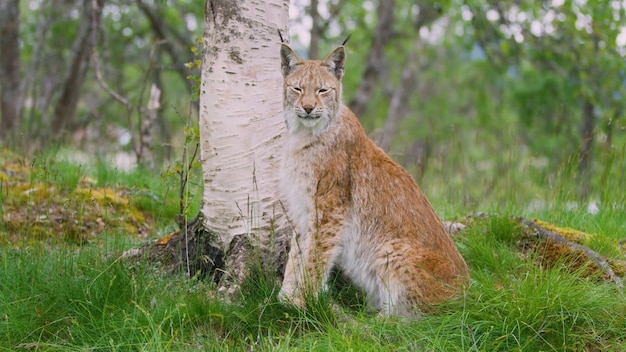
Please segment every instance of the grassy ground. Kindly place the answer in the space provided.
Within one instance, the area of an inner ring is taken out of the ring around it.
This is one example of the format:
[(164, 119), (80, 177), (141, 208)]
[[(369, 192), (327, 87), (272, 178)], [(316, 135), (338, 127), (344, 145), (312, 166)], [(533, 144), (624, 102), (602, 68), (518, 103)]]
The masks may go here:
[[(540, 209), (529, 209), (524, 205), (503, 206), (499, 203), (483, 206), (481, 210), (491, 216), (475, 219), (455, 240), (471, 268), (472, 282), (462, 295), (419, 321), (381, 317), (364, 311), (360, 294), (349, 288), (336, 290), (309, 302), (307, 311), (281, 305), (276, 298), (279, 286), (274, 278), (259, 274), (241, 284), (241, 300), (228, 304), (215, 296), (212, 283), (160, 273), (149, 263), (127, 263), (121, 253), (150, 237), (155, 238), (175, 228), (172, 220), (178, 209), (176, 176), (168, 173), (156, 174), (142, 170), (126, 174), (103, 163), (87, 167), (42, 158), (32, 162), (7, 152), (2, 154), (0, 258), (0, 350), (47, 350), (244, 351), (269, 350), (372, 351), (626, 351), (626, 296), (615, 284), (564, 263), (549, 266), (542, 264), (540, 252), (524, 250), (526, 234), (513, 217), (519, 215), (534, 217), (594, 234), (583, 240), (587, 246), (616, 261), (625, 259), (620, 243), (626, 236), (626, 214), (617, 202), (623, 201), (623, 192), (608, 191), (597, 215), (591, 214), (586, 206), (572, 207), (567, 197), (553, 197), (554, 202)], [(435, 197), (434, 204), (446, 218), (465, 215), (468, 209), (460, 209)], [(565, 185), (553, 192), (564, 194)]]

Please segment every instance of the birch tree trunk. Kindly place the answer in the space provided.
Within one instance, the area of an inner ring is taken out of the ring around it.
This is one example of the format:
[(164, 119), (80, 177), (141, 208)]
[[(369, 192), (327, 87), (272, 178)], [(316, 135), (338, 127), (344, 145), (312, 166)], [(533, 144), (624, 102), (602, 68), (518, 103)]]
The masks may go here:
[(271, 254), (271, 250), (283, 251), (285, 240), (282, 229), (285, 221), (277, 195), (277, 186), (281, 141), (284, 125), (282, 114), (282, 77), (280, 73), (279, 46), (279, 29), (285, 36), (288, 32), (289, 0), (206, 0), (204, 48), (200, 102), (200, 143), (204, 182), (203, 206), (201, 212), (205, 227), (218, 235), (222, 249), (226, 255), (226, 274), (239, 280), (244, 275), (251, 248), (270, 249), (270, 253), (262, 251), (264, 258), (276, 259), (276, 253)]

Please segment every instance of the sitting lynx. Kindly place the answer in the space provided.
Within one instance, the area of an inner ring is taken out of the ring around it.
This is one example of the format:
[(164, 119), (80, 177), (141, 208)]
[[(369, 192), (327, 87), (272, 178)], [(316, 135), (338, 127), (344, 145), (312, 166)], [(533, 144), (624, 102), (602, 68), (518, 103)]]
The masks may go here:
[(388, 315), (403, 315), (414, 316), (431, 305), (445, 300), (455, 294), (468, 278), (469, 274), (466, 264), (427, 199), (408, 173), (369, 140), (354, 114), (341, 102), (345, 55), (344, 46), (339, 46), (322, 61), (304, 60), (286, 44), (282, 44), (280, 53), (284, 83), (284, 116), (288, 132), (281, 174), (280, 186), (289, 219), (294, 230), (280, 298), (302, 307), (306, 293), (315, 293), (324, 286), (332, 268), (337, 265), (351, 281), (366, 292), (368, 307), (379, 310)]

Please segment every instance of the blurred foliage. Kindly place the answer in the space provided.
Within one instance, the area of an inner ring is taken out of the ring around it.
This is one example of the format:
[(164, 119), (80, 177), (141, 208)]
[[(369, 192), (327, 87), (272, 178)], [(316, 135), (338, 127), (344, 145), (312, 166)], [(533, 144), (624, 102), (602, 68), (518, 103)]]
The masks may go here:
[[(580, 163), (585, 144), (585, 104), (592, 107), (590, 182), (590, 198), (612, 203), (624, 197), (606, 189), (606, 185), (624, 190), (626, 182), (625, 168), (626, 120), (624, 116), (626, 72), (626, 18), (624, 2), (592, 0), (509, 1), (501, 0), (444, 0), (440, 1), (396, 0), (385, 3), (394, 7), (391, 39), (384, 43), (383, 66), (376, 67), (379, 77), (365, 113), (358, 117), (372, 137), (386, 124), (394, 91), (408, 89), (409, 100), (398, 121), (389, 152), (413, 174), (435, 200), (446, 199), (456, 206), (473, 209), (486, 202), (529, 204), (537, 199), (548, 203), (555, 197), (564, 202), (577, 198), (576, 192), (558, 193), (563, 179), (579, 182)], [(78, 112), (66, 143), (102, 158), (119, 151), (131, 153), (138, 137), (143, 107), (147, 104), (151, 84), (156, 84), (162, 91), (158, 118), (152, 138), (158, 161), (175, 158), (187, 140), (189, 119), (195, 117), (201, 50), (197, 40), (202, 34), (204, 2), (160, 0), (114, 0), (106, 1), (97, 46), (103, 79), (115, 91), (127, 98), (135, 111), (129, 115), (127, 107), (111, 97), (97, 83), (92, 62), (81, 95)], [(26, 82), (20, 145), (31, 150), (45, 148), (52, 106), (72, 53), (72, 44), (78, 34), (81, 1), (51, 1), (31, 0), (21, 2), (20, 45), (23, 76)], [(379, 19), (378, 1), (330, 0), (320, 2), (321, 54), (327, 52), (350, 34), (347, 68), (344, 83), (344, 100), (348, 102), (359, 89)], [(309, 1), (292, 0), (291, 43), (303, 52), (307, 45)], [(413, 84), (403, 88), (402, 83), (407, 67), (416, 75)], [(156, 28), (150, 14), (161, 24), (162, 34)], [(184, 64), (182, 75), (177, 60)]]
[[(190, 66), (186, 68), (182, 65), (195, 59), (192, 50), (201, 34), (203, 25), (203, 3), (194, 1), (144, 1), (112, 0), (105, 2), (101, 25), (97, 34), (96, 52), (103, 81), (121, 96), (127, 99), (134, 111), (130, 114), (126, 107), (106, 92), (96, 80), (94, 57), (90, 60), (87, 77), (81, 91), (77, 114), (68, 127), (67, 134), (61, 141), (102, 156), (119, 151), (130, 152), (139, 138), (141, 122), (150, 94), (150, 88), (154, 83), (161, 91), (160, 106), (156, 123), (152, 131), (155, 151), (160, 159), (174, 157), (172, 147), (185, 139), (177, 132), (184, 126), (187, 115), (198, 115), (191, 98), (193, 82), (186, 79), (199, 76), (199, 66)], [(58, 136), (49, 136), (52, 111), (74, 50), (72, 44), (78, 35), (83, 1), (52, 1), (30, 0), (20, 2), (21, 10), (20, 29), (21, 73), (25, 83), (20, 139), (14, 145), (32, 151), (45, 149), (49, 141), (58, 141)]]
[[(624, 189), (626, 181), (622, 172), (626, 167), (623, 151), (626, 144), (626, 120), (623, 116), (626, 87), (626, 5), (618, 1), (538, 1), (458, 0), (431, 2), (415, 0), (390, 1), (388, 6), (395, 6), (392, 39), (385, 45), (385, 80), (380, 81), (364, 115), (359, 117), (368, 132), (384, 126), (392, 99), (385, 85), (398, 87), (404, 69), (412, 64), (416, 67), (417, 81), (410, 94), (409, 111), (402, 119), (389, 152), (414, 174), (431, 195), (458, 200), (463, 207), (473, 208), (485, 200), (505, 202), (511, 200), (527, 204), (537, 198), (552, 202), (551, 193), (564, 178), (581, 184), (579, 165), (585, 142), (585, 102), (592, 106), (591, 192), (589, 198), (618, 201), (624, 196), (606, 197), (605, 179), (618, 189)], [(378, 14), (375, 1), (352, 1), (332, 0), (327, 7), (342, 6), (336, 17), (325, 19), (331, 22), (326, 40), (332, 46), (348, 33), (353, 34), (348, 46), (348, 66), (344, 81), (344, 100), (348, 100), (361, 84), (361, 72), (373, 39)], [(416, 140), (428, 145), (429, 152), (422, 156), (425, 170), (418, 170), (414, 159), (407, 159)], [(416, 23), (422, 10), (426, 10), (433, 5), (438, 12), (435, 20), (416, 31)], [(574, 192), (564, 196), (569, 200), (580, 200), (579, 195)]]

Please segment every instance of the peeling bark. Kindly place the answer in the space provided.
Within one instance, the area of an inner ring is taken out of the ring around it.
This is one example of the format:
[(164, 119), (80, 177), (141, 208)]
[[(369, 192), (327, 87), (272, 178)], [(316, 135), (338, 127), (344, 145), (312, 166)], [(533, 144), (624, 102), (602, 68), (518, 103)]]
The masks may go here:
[[(200, 148), (204, 179), (203, 206), (201, 210), (206, 228), (219, 235), (219, 245), (226, 254), (225, 267), (225, 277), (232, 277), (235, 283), (246, 275), (240, 268), (241, 262), (253, 257), (252, 249), (263, 251), (263, 258), (276, 258), (286, 247), (286, 232), (282, 229), (286, 223), (277, 195), (278, 174), (281, 151), (281, 135), (284, 131), (282, 87), (280, 68), (278, 30), (287, 34), (289, 0), (277, 0), (261, 2), (257, 0), (237, 1), (209, 0), (206, 4), (204, 46), (200, 103)], [(235, 243), (250, 243), (240, 246)]]

